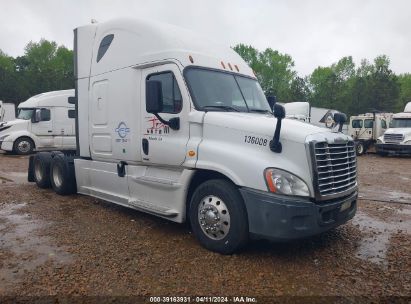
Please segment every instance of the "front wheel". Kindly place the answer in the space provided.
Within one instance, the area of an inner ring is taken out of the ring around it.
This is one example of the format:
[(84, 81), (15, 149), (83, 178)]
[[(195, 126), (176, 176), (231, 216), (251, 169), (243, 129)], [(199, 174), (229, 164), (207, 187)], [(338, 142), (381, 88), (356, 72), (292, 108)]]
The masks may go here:
[(366, 150), (365, 146), (363, 142), (357, 142), (356, 145), (356, 155), (360, 156), (364, 154)]
[(231, 254), (243, 247), (248, 241), (249, 232), (248, 229), (248, 219), (246, 209), (241, 195), (236, 187), (232, 183), (225, 180), (216, 179), (207, 181), (200, 185), (195, 191), (191, 200), (189, 217), (193, 232), (201, 244), (201, 245), (210, 250), (224, 254)]
[(26, 137), (21, 137), (23, 138), (19, 138), (14, 142), (13, 149), (14, 152), (19, 155), (27, 155), (33, 153), (34, 147), (34, 143), (30, 138)]

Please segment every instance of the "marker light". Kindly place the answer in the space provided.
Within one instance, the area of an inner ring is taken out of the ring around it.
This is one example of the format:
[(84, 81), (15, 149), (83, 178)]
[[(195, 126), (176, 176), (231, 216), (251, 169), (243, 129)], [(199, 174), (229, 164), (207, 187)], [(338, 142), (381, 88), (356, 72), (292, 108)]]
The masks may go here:
[(233, 71), (231, 64), (229, 62), (228, 65), (231, 71), (232, 69)]
[(224, 69), (226, 69), (225, 64), (224, 65), (223, 61), (221, 61), (221, 64)]
[(191, 63), (194, 63), (193, 57), (190, 55), (189, 54), (189, 59)]
[(235, 69), (236, 69), (238, 73), (239, 71), (239, 69), (237, 65), (235, 65)]

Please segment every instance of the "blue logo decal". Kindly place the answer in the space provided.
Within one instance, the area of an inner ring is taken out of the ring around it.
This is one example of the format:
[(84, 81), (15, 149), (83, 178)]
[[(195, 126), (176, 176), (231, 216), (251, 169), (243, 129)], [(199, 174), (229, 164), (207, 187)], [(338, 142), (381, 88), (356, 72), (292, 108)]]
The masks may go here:
[(115, 132), (117, 132), (120, 138), (125, 138), (130, 131), (130, 127), (129, 129), (126, 124), (124, 122), (120, 122), (118, 126), (115, 130)]

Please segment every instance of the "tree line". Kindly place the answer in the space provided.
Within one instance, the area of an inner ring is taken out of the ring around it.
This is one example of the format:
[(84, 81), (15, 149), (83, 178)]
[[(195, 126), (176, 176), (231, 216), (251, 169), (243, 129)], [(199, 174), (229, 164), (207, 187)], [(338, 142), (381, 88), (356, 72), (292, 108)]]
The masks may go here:
[(51, 42), (43, 39), (39, 42), (29, 42), (25, 48), (24, 55), (14, 58), (6, 54), (0, 49), (0, 100), (17, 104), (26, 100), (32, 96), (49, 91), (68, 89), (74, 88), (73, 57), (73, 51), (63, 46), (58, 46), (56, 42)]
[[(349, 115), (363, 113), (375, 110), (391, 112), (397, 112), (402, 110), (407, 102), (411, 100), (411, 77), (409, 73), (397, 75), (390, 69), (390, 61), (388, 56), (382, 55), (377, 57), (371, 62), (365, 59), (357, 67), (351, 56), (343, 57), (337, 62), (327, 67), (317, 67), (311, 74), (304, 77), (299, 76), (295, 70), (295, 65), (291, 56), (279, 52), (270, 48), (260, 51), (249, 45), (239, 44), (232, 47), (253, 69), (266, 95), (276, 96), (278, 102), (308, 101), (312, 106), (336, 109)], [(74, 87), (73, 61), (73, 51), (54, 42), (42, 39), (38, 42), (30, 42), (26, 45), (24, 55), (13, 58), (0, 50), (0, 100), (17, 104), (39, 93), (56, 90), (70, 89)]]
[(311, 106), (335, 109), (351, 115), (369, 112), (373, 110), (391, 112), (398, 112), (403, 110), (406, 103), (411, 101), (411, 77), (409, 73), (397, 75), (390, 69), (390, 58), (385, 55), (378, 56), (371, 62), (365, 59), (357, 67), (351, 56), (343, 57), (337, 62), (327, 67), (318, 67), (308, 76), (301, 78), (294, 69), (294, 61), (290, 56), (268, 48), (264, 51), (260, 51), (250, 45), (238, 44), (233, 48), (250, 66), (254, 71), (266, 95), (273, 95), (281, 102), (304, 101), (310, 102)]

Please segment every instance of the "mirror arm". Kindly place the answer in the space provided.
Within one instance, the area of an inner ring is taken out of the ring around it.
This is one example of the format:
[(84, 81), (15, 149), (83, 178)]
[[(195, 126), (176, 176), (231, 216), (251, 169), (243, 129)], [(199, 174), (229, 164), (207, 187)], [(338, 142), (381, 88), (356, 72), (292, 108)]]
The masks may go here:
[(179, 130), (180, 128), (180, 119), (178, 117), (174, 118), (172, 118), (168, 121), (167, 121), (160, 117), (158, 113), (153, 113), (160, 122), (164, 124), (169, 126), (171, 129), (175, 130)]
[(280, 137), (281, 123), (282, 119), (281, 118), (277, 118), (277, 122), (275, 131), (274, 136), (272, 141), (271, 139), (269, 146), (271, 151), (275, 152), (276, 153), (281, 153), (282, 151), (282, 145), (279, 139)]

